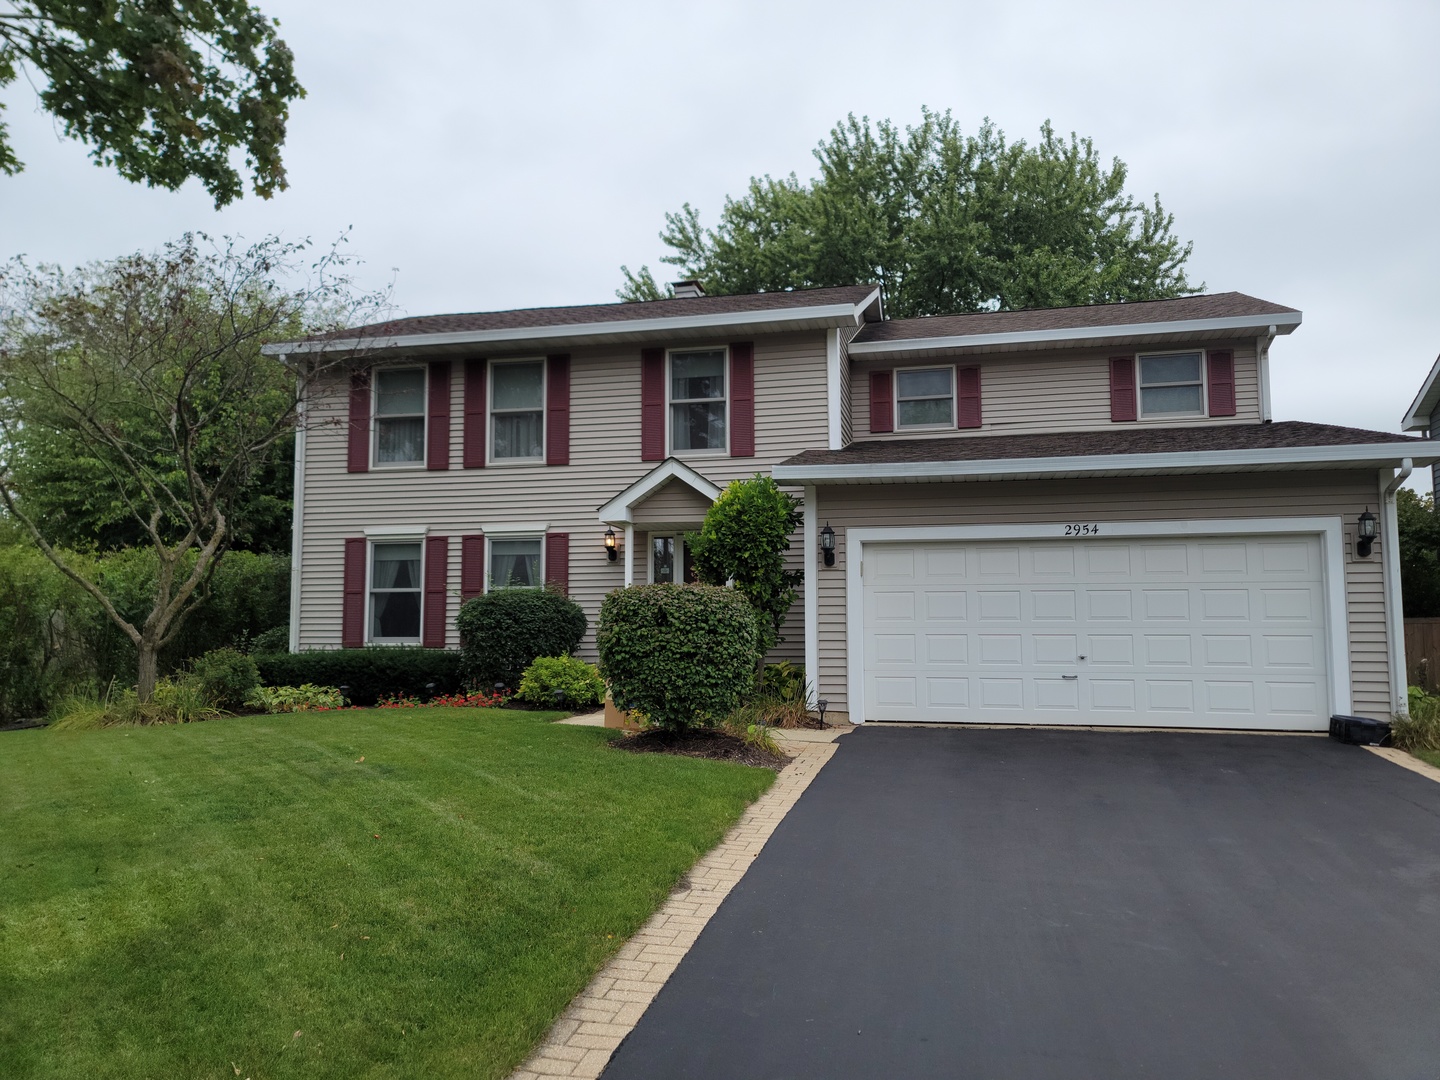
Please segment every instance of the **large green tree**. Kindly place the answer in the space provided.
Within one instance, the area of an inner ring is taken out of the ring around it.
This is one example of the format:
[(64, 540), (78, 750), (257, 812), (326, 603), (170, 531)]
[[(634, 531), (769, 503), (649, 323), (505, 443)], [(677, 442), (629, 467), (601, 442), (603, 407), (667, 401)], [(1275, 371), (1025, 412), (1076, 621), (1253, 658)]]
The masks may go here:
[[(1089, 138), (1059, 137), (1046, 122), (1035, 145), (1010, 141), (989, 121), (967, 136), (950, 114), (925, 111), (919, 124), (902, 130), (889, 122), (847, 117), (815, 151), (820, 173), (813, 180), (753, 178), (744, 196), (727, 199), (717, 228), (706, 229), (691, 204), (667, 216), (661, 238), (673, 251), (661, 260), (702, 283), (707, 292), (725, 294), (876, 282), (884, 287), (888, 312), (897, 317), (1168, 298), (1197, 291), (1183, 271), (1192, 247), (1178, 238), (1157, 194), (1149, 204), (1126, 193), (1127, 167), (1118, 158), (1105, 165)], [(665, 295), (647, 266), (635, 274), (622, 267), (625, 283), (616, 295), (627, 300), (655, 299)]]
[[(269, 239), (250, 247), (202, 247), (204, 238), (188, 236), (154, 254), (139, 254), (73, 272), (10, 263), (0, 285), (0, 503), (63, 574), (92, 596), (137, 649), (138, 695), (148, 702), (156, 680), (158, 653), (177, 638), (188, 615), (205, 600), (214, 571), (235, 537), (231, 523), (257, 475), (273, 462), (275, 448), (293, 435), (306, 389), (348, 358), (325, 349), (304, 353), (290, 361), (263, 353), (266, 341), (362, 323), (374, 316), (384, 297), (356, 296), (333, 250), (302, 273), (305, 246)], [(155, 571), (139, 613), (104, 577), (92, 580), (58, 542), (67, 531), (43, 489), (55, 471), (39, 458), (56, 446), (74, 454), (96, 489), (95, 502), (112, 509), (153, 554)]]
[(1404, 616), (1408, 618), (1440, 617), (1440, 517), (1436, 514), (1432, 494), (1419, 494), (1407, 488), (1400, 488), (1396, 493), (1396, 506)]
[[(126, 179), (175, 190), (191, 177), (200, 180), (219, 208), (242, 195), (245, 182), (233, 159), (242, 153), (255, 193), (266, 199), (288, 186), (281, 158), (290, 102), (305, 95), (295, 75), (291, 50), (277, 34), (278, 22), (241, 0), (10, 0), (0, 11), (0, 88), (12, 82), (27, 68), (37, 77), (39, 105), (60, 121), (66, 134), (87, 144), (97, 162), (114, 167)], [(0, 122), (0, 172), (14, 174), (23, 168)]]

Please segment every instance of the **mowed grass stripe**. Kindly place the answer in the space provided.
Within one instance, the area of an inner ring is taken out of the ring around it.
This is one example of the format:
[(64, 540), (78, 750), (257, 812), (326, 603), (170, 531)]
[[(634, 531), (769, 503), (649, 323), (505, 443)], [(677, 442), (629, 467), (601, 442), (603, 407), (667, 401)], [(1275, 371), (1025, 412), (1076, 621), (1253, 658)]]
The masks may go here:
[(770, 772), (714, 762), (612, 751), (605, 731), (549, 724), (550, 715), (478, 710), (369, 711), (235, 718), (184, 727), (73, 732), (26, 731), (0, 735), (0, 1077), (207, 1077), (385, 1077), (503, 1076), (521, 1060), (575, 993), (774, 778)]

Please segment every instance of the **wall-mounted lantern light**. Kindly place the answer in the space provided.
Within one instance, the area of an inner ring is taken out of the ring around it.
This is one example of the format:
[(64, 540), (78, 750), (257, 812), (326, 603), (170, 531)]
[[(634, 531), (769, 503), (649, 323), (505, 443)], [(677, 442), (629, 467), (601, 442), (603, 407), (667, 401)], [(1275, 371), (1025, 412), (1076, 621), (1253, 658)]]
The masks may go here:
[(1373, 543), (1377, 533), (1377, 517), (1369, 511), (1368, 506), (1360, 516), (1358, 521), (1356, 553), (1358, 557), (1366, 558), (1371, 555)]
[(832, 527), (827, 523), (820, 531), (820, 545), (823, 556), (824, 565), (829, 568), (835, 565), (835, 533)]
[(604, 545), (607, 552), (608, 560), (614, 562), (617, 558), (617, 546), (616, 535), (613, 528), (607, 528), (604, 537)]

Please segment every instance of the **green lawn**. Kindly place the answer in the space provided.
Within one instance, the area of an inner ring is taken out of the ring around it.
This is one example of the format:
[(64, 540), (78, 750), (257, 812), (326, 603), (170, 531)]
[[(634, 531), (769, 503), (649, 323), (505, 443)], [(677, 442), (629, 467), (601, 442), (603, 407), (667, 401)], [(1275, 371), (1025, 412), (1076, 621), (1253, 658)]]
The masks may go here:
[(514, 1067), (599, 966), (648, 917), (680, 876), (771, 783), (773, 773), (723, 763), (610, 750), (603, 730), (549, 724), (553, 715), (439, 708), (234, 718), (182, 727), (0, 733), (0, 1077), (252, 1077), (501, 1077)]
[(1440, 768), (1440, 751), (1417, 750), (1413, 751), (1414, 755), (1429, 764)]

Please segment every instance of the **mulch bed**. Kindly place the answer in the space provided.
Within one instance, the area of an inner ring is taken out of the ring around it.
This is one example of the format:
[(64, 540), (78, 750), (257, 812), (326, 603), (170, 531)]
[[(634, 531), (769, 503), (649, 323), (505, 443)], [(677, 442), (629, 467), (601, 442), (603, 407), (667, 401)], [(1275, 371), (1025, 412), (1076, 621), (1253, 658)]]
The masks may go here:
[(615, 740), (612, 744), (618, 749), (636, 753), (659, 753), (735, 762), (747, 765), (778, 770), (791, 760), (783, 754), (773, 754), (753, 746), (736, 736), (720, 730), (702, 728), (679, 732), (662, 729), (649, 729)]

